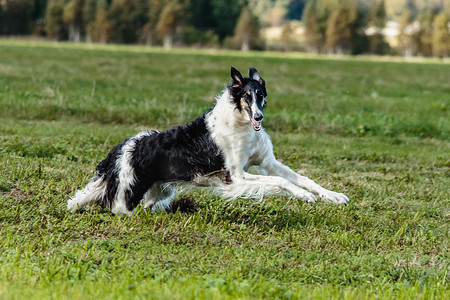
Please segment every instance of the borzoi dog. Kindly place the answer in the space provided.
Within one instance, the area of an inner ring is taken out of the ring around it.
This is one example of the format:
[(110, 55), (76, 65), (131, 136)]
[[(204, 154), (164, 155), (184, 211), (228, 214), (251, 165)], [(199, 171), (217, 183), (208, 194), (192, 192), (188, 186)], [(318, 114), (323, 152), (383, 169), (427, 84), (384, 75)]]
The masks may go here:
[[(161, 132), (154, 130), (141, 132), (113, 147), (107, 156), (96, 168), (96, 174), (83, 190), (79, 190), (73, 198), (69, 199), (67, 208), (72, 212), (91, 204), (98, 203), (115, 214), (132, 215), (139, 205), (156, 210), (163, 210), (169, 207), (178, 187), (187, 185), (209, 187), (225, 198), (234, 199), (239, 197), (261, 199), (266, 195), (285, 193), (307, 202), (316, 202), (316, 195), (326, 201), (338, 204), (346, 204), (349, 199), (343, 194), (325, 189), (312, 180), (293, 171), (275, 158), (270, 137), (261, 126), (267, 95), (265, 81), (254, 67), (250, 67), (248, 77), (243, 77), (239, 71), (232, 67), (231, 72), (232, 80), (218, 97), (216, 105), (207, 112), (189, 124)], [(262, 175), (256, 175), (247, 171), (253, 166), (259, 167)]]

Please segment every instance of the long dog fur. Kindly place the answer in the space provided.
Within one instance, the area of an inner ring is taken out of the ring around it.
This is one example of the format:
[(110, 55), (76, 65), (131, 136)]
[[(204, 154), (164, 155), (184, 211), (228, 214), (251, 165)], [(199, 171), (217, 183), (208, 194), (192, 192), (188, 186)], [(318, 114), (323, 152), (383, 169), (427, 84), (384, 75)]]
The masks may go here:
[[(312, 180), (293, 171), (275, 158), (270, 138), (261, 125), (267, 94), (265, 82), (256, 68), (249, 68), (249, 77), (244, 77), (232, 66), (231, 71), (232, 80), (227, 87), (217, 98), (216, 105), (206, 113), (185, 126), (179, 126), (163, 132), (152, 130), (141, 132), (113, 147), (106, 158), (97, 166), (95, 175), (83, 190), (79, 190), (73, 198), (69, 199), (67, 208), (73, 212), (90, 204), (97, 203), (117, 214), (132, 215), (139, 205), (156, 210), (166, 209), (175, 196), (177, 188), (184, 185), (210, 187), (225, 198), (234, 199), (240, 197), (262, 199), (265, 195), (285, 193), (307, 202), (316, 202), (316, 195), (326, 201), (338, 204), (348, 203), (348, 197), (341, 193), (330, 191), (317, 184)], [(264, 175), (249, 174), (248, 169), (253, 166), (259, 167)]]

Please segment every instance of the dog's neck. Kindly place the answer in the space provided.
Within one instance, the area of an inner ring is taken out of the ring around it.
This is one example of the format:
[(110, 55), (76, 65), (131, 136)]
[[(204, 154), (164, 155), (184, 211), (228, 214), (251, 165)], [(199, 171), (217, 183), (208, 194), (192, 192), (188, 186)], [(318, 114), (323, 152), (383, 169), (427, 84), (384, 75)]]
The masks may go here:
[(233, 100), (229, 94), (228, 90), (226, 90), (216, 98), (217, 102), (213, 109), (206, 115), (206, 124), (213, 140), (223, 154), (225, 163), (225, 169), (229, 172), (232, 177), (242, 173), (243, 167), (242, 162), (247, 162), (252, 151), (248, 149), (254, 142), (258, 132), (254, 131), (251, 122), (246, 116), (246, 112), (238, 110)]
[(216, 98), (216, 104), (211, 112), (212, 117), (217, 121), (221, 122), (223, 127), (223, 125), (228, 126), (232, 128), (251, 129), (251, 122), (246, 118), (244, 113), (238, 109), (237, 109), (232, 97), (227, 89)]

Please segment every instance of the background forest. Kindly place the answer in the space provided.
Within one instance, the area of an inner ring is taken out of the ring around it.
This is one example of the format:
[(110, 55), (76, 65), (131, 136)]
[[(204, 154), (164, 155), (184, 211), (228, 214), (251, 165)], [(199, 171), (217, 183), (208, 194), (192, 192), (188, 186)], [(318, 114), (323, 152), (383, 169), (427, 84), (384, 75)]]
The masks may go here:
[(93, 43), (118, 43), (172, 46), (218, 47), (246, 50), (262, 50), (305, 51), (319, 53), (360, 54), (366, 53), (382, 55), (387, 54), (447, 57), (450, 52), (450, 0), (236, 0), (0, 0), (0, 36), (31, 36), (46, 39)]
[[(30, 0), (0, 0), (0, 299), (185, 299), (393, 299), (450, 299), (449, 212), (450, 188), (450, 58), (410, 59), (343, 55), (358, 54), (449, 57), (450, 53), (450, 0)], [(115, 144), (148, 128), (161, 130), (190, 121), (214, 105), (216, 96), (230, 79), (228, 71), (231, 64), (242, 71), (255, 65), (266, 80), (270, 100), (263, 125), (272, 138), (275, 154), (286, 165), (330, 189), (344, 193), (352, 199), (344, 208), (319, 201), (312, 206), (285, 196), (269, 196), (259, 203), (240, 198), (229, 202), (207, 191), (194, 189), (179, 194), (196, 202), (191, 209), (158, 214), (141, 211), (132, 218), (113, 215), (96, 205), (81, 213), (67, 213), (66, 201), (93, 176), (95, 167)], [(291, 51), (281, 52), (206, 50), (202, 48)], [(343, 56), (309, 55), (293, 51), (338, 54)]]

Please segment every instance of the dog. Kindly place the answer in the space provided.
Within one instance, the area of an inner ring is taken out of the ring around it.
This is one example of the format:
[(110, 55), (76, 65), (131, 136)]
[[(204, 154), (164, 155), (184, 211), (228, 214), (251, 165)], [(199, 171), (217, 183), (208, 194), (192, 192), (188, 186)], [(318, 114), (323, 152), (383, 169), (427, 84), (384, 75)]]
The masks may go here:
[[(267, 103), (266, 83), (256, 68), (250, 67), (248, 77), (243, 77), (237, 69), (231, 66), (231, 81), (226, 88), (216, 99), (216, 105), (208, 111), (187, 125), (175, 127), (166, 131), (148, 130), (134, 136), (113, 147), (107, 156), (96, 168), (96, 174), (83, 190), (77, 191), (74, 197), (68, 200), (67, 208), (71, 211), (76, 211), (90, 204), (98, 203), (115, 214), (133, 215), (141, 206), (157, 211), (167, 209), (175, 196), (178, 188), (185, 186), (209, 187), (226, 199), (249, 198), (262, 200), (263, 196), (284, 193), (310, 203), (316, 202), (316, 195), (326, 201), (337, 204), (345, 204), (350, 200), (346, 195), (325, 189), (312, 180), (293, 171), (275, 158), (270, 137), (262, 127), (263, 111)], [(261, 170), (261, 175), (247, 172), (253, 165)]]

